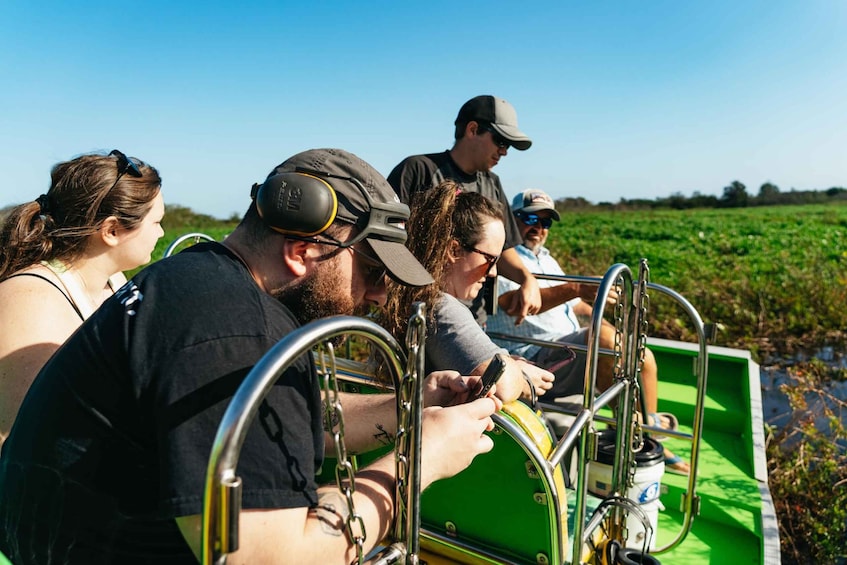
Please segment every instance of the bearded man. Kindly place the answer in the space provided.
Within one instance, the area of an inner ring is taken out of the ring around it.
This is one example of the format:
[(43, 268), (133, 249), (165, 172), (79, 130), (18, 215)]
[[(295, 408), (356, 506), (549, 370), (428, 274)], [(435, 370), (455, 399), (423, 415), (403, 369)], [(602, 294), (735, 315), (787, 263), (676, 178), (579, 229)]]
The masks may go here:
[[(407, 210), (381, 175), (355, 155), (334, 148), (300, 152), (273, 169), (263, 184), (253, 186), (253, 201), (240, 224), (224, 242), (199, 244), (145, 269), (118, 291), (66, 343), (42, 369), (25, 400), (0, 458), (0, 550), (15, 563), (197, 563), (199, 554), (206, 468), (216, 431), (232, 396), (255, 363), (279, 340), (306, 322), (328, 316), (385, 304), (385, 273), (404, 284), (425, 285), (433, 280), (405, 247)], [(321, 399), (311, 353), (291, 364), (264, 400), (240, 452), (238, 472), (243, 481), (239, 550), (228, 556), (228, 563), (333, 563), (353, 561), (357, 548), (345, 533), (347, 505), (335, 485), (317, 486), (315, 476), (327, 447), (321, 417)], [(429, 376), (425, 388), (425, 403), (455, 406), (423, 410), (422, 486), (463, 470), (477, 454), (491, 449), (494, 443), (482, 433), (493, 426), (490, 416), (501, 405), (489, 397), (465, 404), (470, 380), (447, 371)], [(355, 506), (367, 534), (366, 552), (388, 533), (393, 512), (394, 462), (390, 454), (356, 474)], [(345, 404), (345, 428), (350, 452), (376, 447), (387, 431), (396, 430), (394, 395), (362, 395)]]

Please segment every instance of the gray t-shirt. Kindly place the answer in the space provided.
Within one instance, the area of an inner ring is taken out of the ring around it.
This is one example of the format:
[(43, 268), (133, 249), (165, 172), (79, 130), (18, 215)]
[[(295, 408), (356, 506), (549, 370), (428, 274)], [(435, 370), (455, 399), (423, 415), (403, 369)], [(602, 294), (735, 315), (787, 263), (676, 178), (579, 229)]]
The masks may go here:
[(474, 319), (472, 312), (455, 297), (442, 292), (440, 299), (434, 308), (434, 328), (429, 328), (426, 343), (427, 372), (438, 370), (455, 370), (463, 375), (467, 375), (480, 364), (491, 359), (497, 353), (509, 354), (506, 350), (494, 344)]

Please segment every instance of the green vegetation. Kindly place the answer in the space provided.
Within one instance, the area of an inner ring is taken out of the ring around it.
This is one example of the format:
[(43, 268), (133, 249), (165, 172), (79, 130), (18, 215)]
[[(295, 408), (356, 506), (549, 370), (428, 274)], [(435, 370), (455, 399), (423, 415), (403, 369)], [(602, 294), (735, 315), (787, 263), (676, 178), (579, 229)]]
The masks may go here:
[[(181, 236), (190, 233), (201, 233), (209, 236), (218, 241), (223, 240), (236, 226), (241, 218), (233, 217), (223, 221), (207, 215), (198, 214), (186, 207), (175, 205), (167, 205), (162, 225), (165, 231), (165, 235), (157, 243), (152, 255), (153, 261), (157, 260), (163, 257), (168, 246)], [(194, 240), (189, 240), (178, 247), (175, 251), (179, 251), (192, 244)], [(144, 267), (140, 267), (130, 272), (126, 273), (129, 278)]]
[[(647, 258), (652, 282), (672, 288), (688, 299), (706, 321), (719, 324), (716, 344), (750, 349), (755, 354), (786, 354), (797, 348), (808, 348), (825, 343), (836, 344), (844, 350), (847, 318), (847, 203), (820, 205), (687, 210), (593, 211), (563, 212), (563, 220), (552, 229), (548, 245), (570, 273), (601, 274), (613, 263), (625, 263), (635, 270), (641, 257)], [(790, 382), (781, 388), (791, 403), (792, 420), (780, 429), (767, 428), (769, 478), (779, 523), (783, 562), (788, 563), (832, 563), (847, 553), (847, 441), (845, 403), (829, 394), (829, 382), (847, 379), (847, 371), (828, 368), (818, 360), (789, 367)], [(667, 297), (651, 293), (650, 334), (671, 339), (693, 339), (686, 317)]]
[(790, 422), (778, 429), (771, 427), (767, 429), (767, 451), (770, 486), (779, 521), (783, 563), (836, 563), (847, 551), (847, 453), (844, 446), (847, 441), (847, 430), (844, 423), (847, 416), (847, 402), (828, 393), (831, 382), (847, 380), (847, 369), (834, 369), (817, 360), (789, 369), (790, 382), (780, 388), (788, 397), (792, 412)]
[[(757, 353), (772, 351), (787, 353), (796, 347), (843, 341), (847, 321), (847, 218), (847, 204), (692, 210), (595, 211), (563, 212), (562, 221), (553, 227), (547, 244), (569, 273), (602, 275), (611, 264), (625, 263), (635, 270), (641, 257), (648, 260), (651, 282), (674, 289), (688, 299), (706, 321), (719, 324), (716, 344), (748, 348)], [(690, 330), (670, 301), (660, 296), (651, 300), (651, 335), (678, 339), (689, 337)]]

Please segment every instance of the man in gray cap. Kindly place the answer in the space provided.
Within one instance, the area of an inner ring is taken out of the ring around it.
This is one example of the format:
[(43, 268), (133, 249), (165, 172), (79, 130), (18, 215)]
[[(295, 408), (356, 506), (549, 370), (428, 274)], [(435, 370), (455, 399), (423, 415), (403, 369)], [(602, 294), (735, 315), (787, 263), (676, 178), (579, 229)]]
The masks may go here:
[[(527, 316), (519, 326), (515, 319), (500, 311), (488, 319), (487, 328), (489, 332), (546, 341), (587, 345), (587, 329), (580, 326), (578, 315), (591, 315), (593, 302), (597, 293), (597, 285), (557, 281), (543, 279), (538, 281), (541, 287), (542, 307), (537, 315)], [(564, 271), (545, 245), (553, 222), (561, 220), (553, 200), (546, 192), (536, 189), (528, 189), (516, 195), (512, 203), (512, 213), (519, 226), (523, 242), (514, 248), (531, 273), (562, 276)], [(555, 399), (584, 393), (585, 355), (579, 355), (574, 361), (571, 349), (542, 347), (532, 344), (493, 338), (496, 343), (513, 354), (525, 358), (554, 373), (555, 379), (552, 389), (545, 394), (545, 399)], [(650, 424), (675, 430), (679, 422), (674, 414), (658, 411), (658, 370), (654, 355), (646, 348), (641, 374), (643, 388)], [(605, 355), (600, 361), (597, 386), (603, 391), (612, 384), (613, 360)], [(666, 471), (687, 475), (690, 466), (665, 447)], [(615, 338), (615, 328), (605, 321), (600, 329), (600, 347), (613, 350)], [(498, 296), (505, 301), (517, 290), (517, 284), (498, 276)]]
[[(491, 169), (507, 154), (510, 147), (523, 151), (529, 149), (532, 143), (529, 137), (519, 129), (516, 112), (513, 106), (504, 99), (489, 95), (480, 95), (469, 100), (461, 108), (455, 121), (455, 143), (451, 149), (440, 153), (410, 156), (397, 165), (388, 176), (388, 181), (402, 201), (412, 206), (416, 192), (430, 189), (445, 180), (452, 180), (462, 186), (463, 190), (480, 193), (503, 206), (507, 235), (505, 248), (497, 265), (498, 272), (519, 284), (521, 289), (504, 308), (520, 321), (528, 314), (534, 314), (541, 307), (538, 283), (520, 260), (513, 247), (521, 243), (520, 233), (514, 220), (508, 212), (509, 205), (499, 178)], [(471, 306), (480, 324), (486, 322), (483, 301), (484, 289)]]
[[(410, 216), (383, 177), (357, 156), (333, 148), (300, 152), (274, 169), (262, 185), (254, 185), (251, 204), (241, 223), (223, 243), (203, 243), (149, 266), (118, 291), (73, 335), (40, 372), (23, 405), (0, 458), (0, 550), (15, 563), (197, 563), (199, 552), (206, 469), (216, 431), (228, 403), (247, 373), (273, 345), (302, 324), (326, 316), (352, 313), (385, 303), (385, 273), (404, 284), (423, 285), (433, 280), (405, 247), (404, 221)], [(243, 482), (239, 550), (230, 556), (237, 563), (333, 563), (353, 561), (358, 551), (347, 534), (348, 505), (336, 486), (315, 484), (325, 448), (320, 392), (311, 353), (294, 362), (269, 392), (239, 454), (238, 472)], [(493, 398), (423, 412), (422, 486), (459, 472), (494, 444), (482, 432), (493, 427), (490, 416), (501, 405)], [(394, 509), (394, 462), (391, 454), (356, 473), (355, 508), (366, 534), (365, 553), (388, 534)], [(346, 448), (352, 453), (373, 448), (396, 428), (394, 395), (366, 395), (345, 403)], [(424, 403), (446, 406), (467, 399), (468, 382), (453, 371), (427, 376)]]

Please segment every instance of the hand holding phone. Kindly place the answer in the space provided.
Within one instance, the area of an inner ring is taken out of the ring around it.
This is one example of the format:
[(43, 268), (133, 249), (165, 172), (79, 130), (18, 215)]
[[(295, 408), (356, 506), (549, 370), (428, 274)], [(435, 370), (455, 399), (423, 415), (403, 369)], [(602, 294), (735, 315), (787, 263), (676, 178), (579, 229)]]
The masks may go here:
[(470, 401), (486, 396), (495, 383), (501, 378), (505, 371), (506, 367), (506, 362), (505, 358), (502, 354), (498, 353), (492, 359), (488, 365), (481, 378), (482, 385), (479, 391), (475, 393), (471, 393)]

